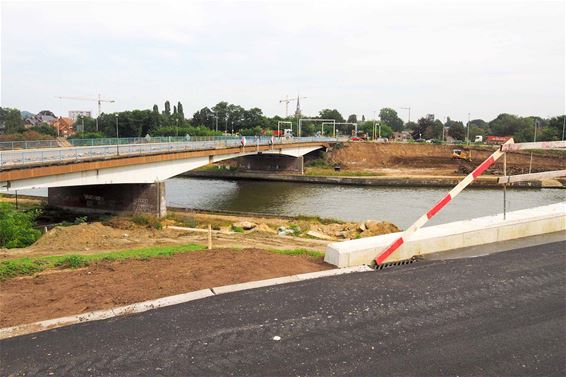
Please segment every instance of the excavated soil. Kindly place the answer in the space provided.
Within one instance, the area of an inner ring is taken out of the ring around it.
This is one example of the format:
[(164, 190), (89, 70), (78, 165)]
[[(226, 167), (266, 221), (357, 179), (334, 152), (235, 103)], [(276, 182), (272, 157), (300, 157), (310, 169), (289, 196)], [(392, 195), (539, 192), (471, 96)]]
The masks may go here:
[[(464, 149), (464, 146), (424, 144), (392, 143), (350, 142), (338, 148), (334, 148), (329, 154), (329, 158), (333, 163), (337, 163), (347, 170), (360, 171), (365, 170), (379, 172), (386, 175), (396, 176), (401, 175), (455, 175), (462, 174), (462, 162), (450, 158), (453, 149)], [(563, 170), (566, 166), (566, 160), (564, 156), (548, 155), (543, 156), (534, 154), (532, 166), (534, 171)], [(508, 153), (507, 160), (508, 169), (510, 169), (516, 174), (528, 171), (530, 160), (530, 152), (522, 152), (520, 153)], [(470, 146), (473, 161), (470, 165), (475, 166), (487, 158), (498, 147), (480, 146)], [(502, 158), (490, 172), (495, 174), (502, 170)]]
[(111, 262), (102, 262), (77, 270), (63, 270), (40, 273), (34, 276), (15, 278), (0, 282), (0, 328), (76, 314), (89, 311), (109, 308), (186, 292), (226, 285), (331, 269), (330, 265), (324, 263), (321, 257), (296, 256), (276, 254), (257, 249), (236, 250), (232, 249), (217, 249), (177, 254), (171, 257), (155, 258), (148, 260), (127, 260)]

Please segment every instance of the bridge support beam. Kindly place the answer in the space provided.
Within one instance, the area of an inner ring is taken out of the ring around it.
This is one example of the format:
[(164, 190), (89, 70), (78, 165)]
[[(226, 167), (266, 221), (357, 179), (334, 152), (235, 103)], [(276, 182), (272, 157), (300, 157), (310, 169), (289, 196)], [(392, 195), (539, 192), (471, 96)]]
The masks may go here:
[(236, 159), (236, 163), (239, 169), (243, 170), (260, 171), (269, 171), (276, 172), (280, 171), (289, 172), (293, 172), (303, 174), (304, 170), (304, 157), (302, 156), (297, 157), (281, 155), (261, 154), (242, 157)]
[(135, 214), (148, 214), (163, 218), (166, 215), (165, 182), (156, 182), (151, 184), (118, 184), (54, 187), (48, 189), (48, 204), (52, 206), (83, 213), (107, 213), (128, 215)]

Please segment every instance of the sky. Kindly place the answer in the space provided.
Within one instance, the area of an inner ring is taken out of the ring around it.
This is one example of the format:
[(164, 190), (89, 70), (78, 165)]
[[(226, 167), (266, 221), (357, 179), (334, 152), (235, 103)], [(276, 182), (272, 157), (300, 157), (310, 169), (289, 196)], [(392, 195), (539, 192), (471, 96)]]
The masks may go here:
[(336, 108), (345, 116), (355, 114), (371, 119), (380, 108), (391, 107), (406, 121), (409, 113), (404, 107), (411, 107), (411, 119), (415, 120), (429, 113), (444, 121), (448, 117), (466, 122), (467, 118), (490, 120), (503, 112), (521, 115), (554, 116), (565, 113), (565, 1), (306, 1), (260, 1), (108, 2), (1, 1), (0, 105), (35, 112), (48, 109), (61, 116), (70, 110), (97, 110), (96, 102), (60, 99), (56, 96), (103, 97), (117, 102), (103, 104), (103, 112), (150, 108), (157, 103), (162, 110), (164, 101), (182, 102), (186, 116), (223, 100), (248, 108), (259, 107), (269, 116), (286, 114), (280, 99), (300, 93), (303, 114), (316, 115), (323, 108)]

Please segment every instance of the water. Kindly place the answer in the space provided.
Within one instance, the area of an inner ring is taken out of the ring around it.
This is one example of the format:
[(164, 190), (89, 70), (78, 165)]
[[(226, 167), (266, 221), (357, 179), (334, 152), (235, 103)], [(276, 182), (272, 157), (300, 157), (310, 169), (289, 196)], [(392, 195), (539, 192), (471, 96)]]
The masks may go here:
[[(249, 212), (293, 216), (301, 214), (335, 218), (350, 221), (360, 221), (370, 219), (389, 221), (405, 229), (448, 192), (448, 188), (400, 188), (361, 186), (346, 186), (282, 182), (183, 178), (174, 178), (166, 181), (166, 191), (167, 203), (171, 206), (210, 210)], [(466, 189), (433, 218), (427, 225), (438, 224), (477, 217), (502, 213), (503, 209), (503, 195), (501, 189)], [(514, 189), (507, 191), (508, 211), (523, 209), (556, 203), (566, 200), (566, 191), (557, 189)], [(47, 189), (19, 191), (22, 194), (46, 196)]]
[[(353, 221), (360, 221), (369, 219), (386, 220), (404, 228), (410, 225), (448, 192), (448, 188), (399, 188), (364, 186), (346, 186), (282, 182), (183, 178), (175, 178), (167, 181), (167, 200), (169, 205), (174, 206), (213, 210), (224, 210), (263, 213), (282, 215), (315, 215)], [(427, 224), (437, 224), (495, 214), (503, 212), (503, 194), (501, 189), (467, 189), (454, 199)], [(566, 191), (557, 189), (523, 190), (514, 189), (507, 191), (508, 211), (517, 210), (556, 203), (566, 200)]]

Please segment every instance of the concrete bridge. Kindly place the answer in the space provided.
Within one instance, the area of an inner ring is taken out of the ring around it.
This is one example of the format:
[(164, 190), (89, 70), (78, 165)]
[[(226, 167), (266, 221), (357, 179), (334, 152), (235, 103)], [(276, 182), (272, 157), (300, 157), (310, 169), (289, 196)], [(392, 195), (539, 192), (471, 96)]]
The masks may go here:
[(315, 150), (328, 148), (336, 139), (318, 137), (314, 138), (249, 138), (243, 146), (241, 138), (197, 140), (171, 143), (157, 143), (38, 149), (0, 151), (0, 193), (25, 189), (48, 188), (48, 201), (50, 205), (71, 209), (87, 209), (91, 212), (134, 213), (152, 213), (164, 217), (166, 209), (164, 180), (180, 174), (216, 162), (241, 157), (253, 158), (278, 170), (282, 170), (291, 166), (298, 166), (302, 170), (303, 156)]

